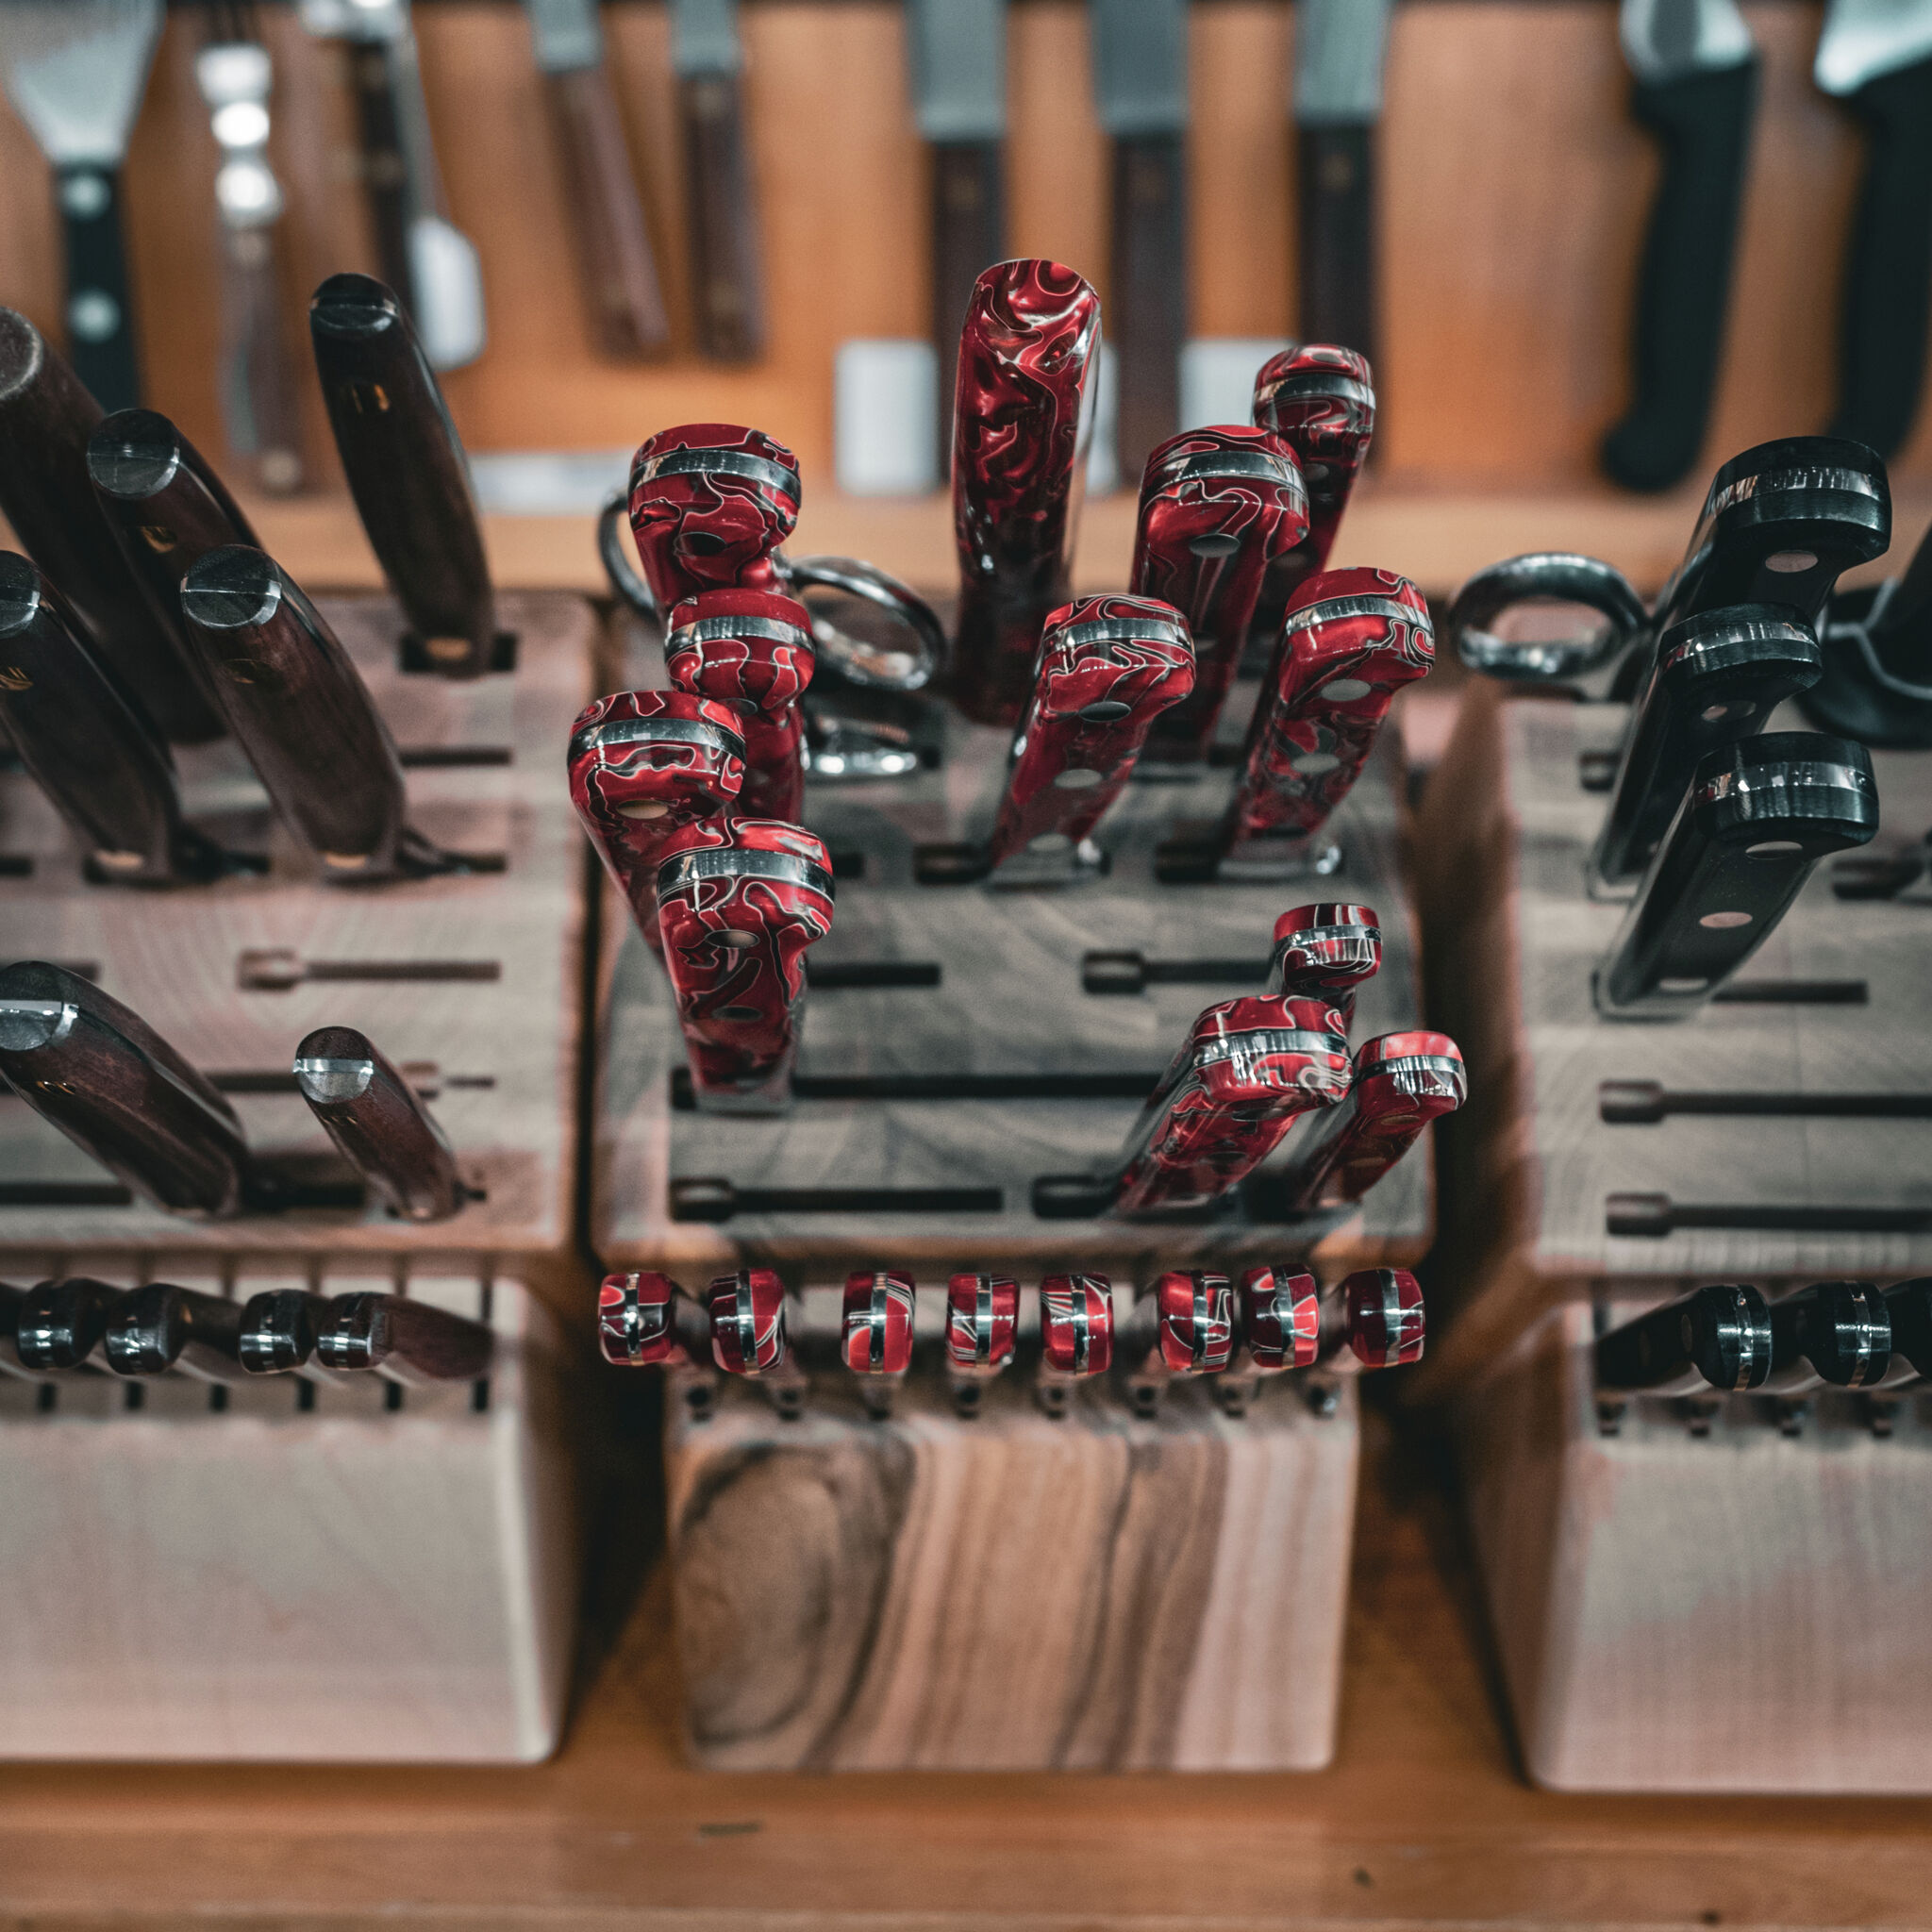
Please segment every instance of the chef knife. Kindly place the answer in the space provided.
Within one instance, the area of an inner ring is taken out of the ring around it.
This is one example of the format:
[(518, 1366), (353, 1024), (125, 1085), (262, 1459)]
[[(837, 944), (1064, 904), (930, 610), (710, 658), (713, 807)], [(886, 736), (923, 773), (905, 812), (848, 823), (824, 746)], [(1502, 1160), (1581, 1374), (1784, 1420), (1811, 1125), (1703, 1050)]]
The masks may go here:
[(709, 1365), (709, 1322), (705, 1310), (671, 1277), (655, 1270), (605, 1275), (599, 1291), (598, 1341), (605, 1360), (624, 1367)]
[(1604, 962), (1597, 968), (1594, 991), (1599, 1013), (1611, 1019), (1661, 1019), (1687, 1015), (1707, 999), (1768, 938), (1822, 857), (1869, 842), (1877, 828), (1879, 805), (1869, 755), (1856, 742), (1817, 734), (1775, 731), (1709, 752), (1699, 765)]
[(1376, 353), (1376, 204), (1374, 134), (1382, 108), (1384, 63), (1392, 0), (1300, 0), (1295, 12), (1293, 114), (1297, 129), (1298, 264), (1301, 334), (1305, 341), (1342, 345), (1371, 359)]
[(368, 276), (341, 273), (319, 286), (308, 308), (311, 341), (334, 438), (364, 530), (403, 608), (406, 621), (436, 670), (453, 676), (475, 676), (491, 669), (497, 631), (491, 587), (464, 453), (419, 337), (391, 290)]
[(1874, 1387), (1885, 1376), (1890, 1360), (1891, 1334), (1888, 1301), (1871, 1282), (1844, 1280), (1815, 1283), (1771, 1304), (1772, 1366), (1762, 1386), (1765, 1393), (1791, 1398), (1827, 1387), (1853, 1390)]
[(961, 581), (952, 673), (952, 695), (974, 723), (1011, 725), (1024, 710), (1042, 625), (1049, 613), (1067, 602), (1091, 421), (1089, 382), (1099, 346), (1100, 303), (1091, 286), (1069, 268), (1041, 258), (1019, 258), (988, 268), (976, 280), (960, 336), (952, 444), (953, 516)]
[(1341, 1015), (1344, 1034), (1352, 1019), (1358, 987), (1378, 972), (1382, 958), (1382, 935), (1377, 912), (1366, 905), (1340, 902), (1322, 902), (1291, 909), (1276, 921), (1266, 986), (1268, 993), (1322, 998)]
[(101, 883), (158, 884), (213, 878), (225, 869), (222, 853), (182, 820), (175, 770), (165, 745), (100, 664), (73, 609), (26, 558), (0, 551), (0, 715), (19, 758), (87, 851), (89, 875)]
[(1892, 1360), (1883, 1380), (1890, 1386), (1932, 1375), (1932, 1277), (1918, 1277), (1889, 1287), (1884, 1292), (1891, 1333)]
[(757, 430), (729, 425), (690, 424), (657, 432), (637, 450), (630, 473), (628, 513), (644, 575), (660, 612), (708, 590), (736, 588), (783, 591), (774, 555), (795, 528), (802, 495), (797, 460), (790, 449)]
[(430, 1388), (450, 1382), (474, 1381), (488, 1373), (495, 1338), (488, 1325), (426, 1302), (396, 1294), (366, 1291), (334, 1297), (317, 1333), (316, 1358), (325, 1367), (341, 1372), (372, 1371), (407, 1387)]
[(899, 1270), (854, 1271), (847, 1275), (841, 1301), (841, 1358), (845, 1368), (858, 1378), (860, 1399), (874, 1419), (882, 1419), (890, 1413), (893, 1386), (911, 1366), (916, 1290), (911, 1274)]
[(670, 0), (672, 61), (677, 83), (698, 345), (705, 356), (730, 363), (755, 360), (764, 347), (764, 307), (756, 192), (747, 149), (742, 94), (743, 54), (739, 37), (736, 0)]
[(87, 446), (104, 413), (69, 364), (15, 310), (0, 308), (0, 507), (24, 549), (71, 601), (109, 669), (170, 741), (195, 743), (221, 736), (223, 726), (174, 630), (157, 621), (97, 504), (88, 470)]
[(677, 690), (727, 707), (743, 740), (743, 779), (739, 807), (747, 815), (796, 823), (803, 817), (805, 722), (800, 701), (813, 675), (815, 658), (810, 612), (791, 597), (758, 591), (718, 590), (686, 599), (672, 609), (665, 643), (666, 675)]
[(1408, 1365), (1423, 1358), (1426, 1337), (1426, 1309), (1419, 1285), (1410, 1271), (1399, 1269), (1367, 1269), (1349, 1274), (1337, 1287), (1333, 1298), (1340, 1321), (1324, 1321), (1324, 1362), (1331, 1369), (1352, 1374)]
[(6, 0), (0, 7), (0, 82), (51, 165), (66, 255), (66, 320), (73, 363), (81, 382), (110, 410), (137, 404), (140, 387), (130, 286), (122, 227), (120, 174), (130, 131), (138, 114), (162, 22), (162, 0)]
[(419, 1223), (448, 1219), (458, 1211), (471, 1193), (458, 1175), (455, 1155), (440, 1124), (393, 1063), (358, 1029), (327, 1025), (307, 1034), (297, 1048), (292, 1069), (297, 1088), (336, 1147), (397, 1218)]
[(1113, 1360), (1114, 1315), (1111, 1286), (1108, 1275), (1076, 1274), (1047, 1275), (1039, 1290), (1041, 1345), (1041, 1359), (1035, 1386), (1036, 1402), (1050, 1418), (1060, 1419), (1065, 1415), (1073, 1387), (1080, 1381), (1107, 1374)]
[(1185, 622), (1172, 607), (1150, 598), (1113, 595), (1082, 599), (1049, 615), (1041, 639), (1033, 693), (1020, 729), (990, 848), (995, 868), (1034, 861), (1080, 863), (1092, 830), (1124, 786), (1156, 715), (1187, 696), (1194, 682), (1194, 653)]
[(1097, 116), (1111, 143), (1109, 301), (1119, 361), (1116, 456), (1122, 476), (1139, 475), (1154, 449), (1179, 428), (1178, 360), (1188, 326), (1188, 267), (1185, 146), (1189, 107), (1188, 0), (1091, 0), (1092, 72)]
[(1619, 27), (1621, 44), (1634, 77), (1632, 114), (1660, 141), (1663, 165), (1640, 268), (1632, 343), (1633, 387), (1630, 408), (1603, 441), (1602, 461), (1611, 479), (1631, 490), (1661, 491), (1680, 481), (1696, 462), (1707, 426), (1722, 347), (1759, 67), (1753, 41), (1735, 0), (1622, 0)]
[(535, 53), (563, 167), (567, 219), (572, 226), (582, 287), (592, 332), (604, 354), (621, 359), (637, 358), (665, 348), (670, 331), (655, 260), (610, 79), (596, 0), (525, 0)]
[(111, 1321), (125, 1300), (126, 1291), (85, 1276), (41, 1282), (25, 1295), (14, 1313), (13, 1347), (23, 1371), (37, 1375), (79, 1370), (91, 1365)]
[(986, 1387), (1011, 1364), (1016, 1353), (1019, 1320), (1019, 1288), (1012, 1276), (980, 1273), (955, 1273), (948, 1280), (945, 1345), (946, 1371), (955, 1409), (965, 1418), (978, 1414)]
[(670, 837), (690, 824), (724, 813), (741, 791), (746, 752), (739, 717), (722, 705), (686, 692), (620, 691), (593, 701), (575, 720), (567, 752), (570, 791), (579, 820), (653, 951), (661, 951), (656, 895), (656, 873)]
[(239, 1211), (248, 1173), (248, 1154), (240, 1123), (225, 1098), (138, 1015), (79, 975), (47, 962), (25, 960), (0, 968), (0, 1075), (40, 1114), (137, 1193), (171, 1212), (220, 1217)]
[(242, 1307), (234, 1301), (167, 1283), (152, 1283), (130, 1291), (120, 1302), (106, 1328), (102, 1349), (109, 1369), (123, 1376), (145, 1376), (174, 1372), (212, 1383), (236, 1385), (249, 1377), (239, 1357)]
[(1817, 638), (1805, 619), (1777, 605), (1735, 605), (1703, 612), (1663, 633), (1624, 737), (1609, 806), (1590, 858), (1589, 880), (1594, 897), (1632, 889), (1652, 858), (1703, 755), (1765, 728), (1776, 705), (1814, 685), (1824, 667)]
[(772, 820), (698, 821), (669, 840), (657, 876), (659, 928), (687, 1047), (696, 1105), (708, 1112), (769, 1114), (787, 1111), (803, 1016), (805, 951), (831, 928), (833, 906), (832, 864), (823, 842), (802, 828)]
[(1225, 427), (1188, 430), (1154, 450), (1142, 481), (1129, 589), (1134, 594), (1166, 602), (1185, 617), (1195, 649), (1196, 675), (1192, 692), (1154, 720), (1145, 764), (1194, 767), (1207, 759), (1218, 719), (1233, 682), (1265, 577), (1281, 558), (1303, 545), (1308, 533), (1307, 494), (1293, 453), (1263, 429)]
[(946, 451), (951, 438), (960, 330), (979, 275), (1007, 255), (1003, 150), (1007, 128), (1007, 0), (907, 0), (908, 55), (916, 121), (920, 134), (931, 148), (932, 337), (938, 359), (938, 448)]
[(1244, 1367), (1259, 1374), (1272, 1374), (1313, 1366), (1318, 1357), (1321, 1332), (1319, 1293), (1314, 1276), (1307, 1272), (1271, 1265), (1248, 1270), (1241, 1275), (1236, 1300)]
[(1839, 397), (1830, 434), (1857, 440), (1889, 458), (1903, 445), (1915, 419), (1923, 392), (1928, 316), (1932, 311), (1932, 8), (1923, 0), (1830, 0), (1814, 58), (1814, 77), (1821, 90), (1841, 99), (1868, 133), (1865, 172), (1847, 256), (1841, 300)]
[(1771, 1313), (1761, 1293), (1749, 1284), (1707, 1285), (1622, 1324), (1599, 1338), (1594, 1348), (1595, 1380), (1600, 1392), (1675, 1396), (1698, 1393), (1707, 1389), (1739, 1393), (1761, 1387), (1773, 1366)]
[(1307, 1140), (1295, 1148), (1286, 1184), (1291, 1206), (1307, 1212), (1327, 1202), (1355, 1203), (1377, 1182), (1433, 1122), (1461, 1107), (1468, 1091), (1461, 1053), (1447, 1035), (1424, 1030), (1388, 1034), (1365, 1042), (1355, 1054), (1352, 1081), (1346, 1098), (1316, 1118)]
[(714, 1364), (726, 1374), (758, 1376), (784, 1369), (788, 1354), (785, 1291), (780, 1276), (769, 1268), (754, 1268), (713, 1278), (705, 1293)]

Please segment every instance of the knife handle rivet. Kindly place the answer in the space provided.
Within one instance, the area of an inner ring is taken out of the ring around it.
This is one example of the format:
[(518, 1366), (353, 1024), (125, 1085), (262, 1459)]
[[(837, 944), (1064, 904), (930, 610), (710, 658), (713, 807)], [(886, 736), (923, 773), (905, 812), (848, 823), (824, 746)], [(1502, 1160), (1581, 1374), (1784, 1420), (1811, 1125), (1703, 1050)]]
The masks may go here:
[(1292, 759), (1292, 770), (1306, 775), (1317, 775), (1336, 769), (1341, 761), (1334, 754), (1324, 752), (1313, 752)]
[[(647, 821), (657, 820), (668, 814), (671, 808), (665, 802), (645, 800), (629, 803), (617, 807), (618, 814), (625, 819)], [(655, 758), (651, 762), (657, 764)]]
[(1819, 560), (1815, 553), (1800, 550), (1789, 550), (1773, 554), (1766, 560), (1766, 568), (1778, 574), (1796, 575), (1814, 569)]
[(719, 931), (714, 937), (717, 944), (732, 950), (746, 950), (755, 947), (758, 942), (757, 935), (741, 929), (727, 928)]
[(1346, 702), (1356, 700), (1367, 694), (1371, 687), (1365, 680), (1351, 678), (1342, 678), (1333, 680), (1321, 689), (1321, 696), (1335, 702)]
[(1740, 910), (1720, 910), (1703, 915), (1698, 922), (1702, 927), (1714, 930), (1724, 930), (1733, 929), (1751, 924), (1753, 914)]

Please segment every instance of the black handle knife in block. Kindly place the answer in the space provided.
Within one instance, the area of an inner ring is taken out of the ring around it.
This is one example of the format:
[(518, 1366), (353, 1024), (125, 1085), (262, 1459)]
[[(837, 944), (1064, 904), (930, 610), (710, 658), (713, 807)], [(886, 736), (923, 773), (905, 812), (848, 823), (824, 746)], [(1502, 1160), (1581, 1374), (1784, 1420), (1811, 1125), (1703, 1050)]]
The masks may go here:
[(1686, 1296), (1635, 1318), (1600, 1338), (1595, 1346), (1595, 1375), (1599, 1392), (1687, 1395), (1709, 1390), (1738, 1393), (1762, 1386), (1772, 1368), (1772, 1324), (1768, 1307), (1760, 1291), (1746, 1283), (1703, 1286)]
[(1891, 1338), (1889, 1304), (1871, 1282), (1829, 1281), (1813, 1284), (1771, 1305), (1772, 1369), (1764, 1391), (1788, 1397), (1805, 1395), (1823, 1388), (1870, 1389), (1885, 1377), (1890, 1360)]
[(249, 1377), (240, 1359), (242, 1305), (168, 1283), (155, 1283), (134, 1291), (125, 1297), (107, 1326), (103, 1348), (109, 1367), (119, 1374), (129, 1376), (158, 1374), (172, 1371), (213, 1383), (237, 1384)]

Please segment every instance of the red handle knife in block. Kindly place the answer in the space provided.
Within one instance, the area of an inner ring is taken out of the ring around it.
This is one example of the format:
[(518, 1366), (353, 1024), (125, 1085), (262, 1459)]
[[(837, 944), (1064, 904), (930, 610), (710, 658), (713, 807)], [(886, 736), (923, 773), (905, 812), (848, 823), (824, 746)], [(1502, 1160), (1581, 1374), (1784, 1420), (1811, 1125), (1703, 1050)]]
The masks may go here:
[(1307, 1211), (1326, 1201), (1356, 1202), (1407, 1152), (1429, 1123), (1460, 1108), (1467, 1093), (1466, 1073), (1459, 1050), (1448, 1036), (1424, 1030), (1389, 1034), (1365, 1042), (1355, 1055), (1354, 1077), (1346, 1099), (1315, 1125), (1287, 1181), (1291, 1206)]
[(778, 1274), (771, 1269), (750, 1269), (713, 1278), (706, 1293), (712, 1355), (717, 1367), (725, 1374), (755, 1378), (784, 1369), (788, 1358), (784, 1287)]
[(1324, 1350), (1324, 1359), (1330, 1368), (1350, 1373), (1408, 1365), (1423, 1358), (1426, 1336), (1426, 1315), (1421, 1291), (1413, 1274), (1400, 1269), (1371, 1270), (1350, 1274), (1338, 1287), (1334, 1298), (1339, 1307), (1341, 1337), (1346, 1341), (1348, 1353), (1341, 1353), (1339, 1340), (1332, 1357)]
[(1036, 1398), (1050, 1418), (1063, 1417), (1073, 1384), (1108, 1372), (1113, 1358), (1114, 1317), (1109, 1277), (1097, 1274), (1058, 1274), (1045, 1277), (1040, 1288), (1041, 1361), (1036, 1385)]
[(1276, 435), (1295, 454), (1308, 495), (1308, 529), (1306, 572), (1324, 571), (1357, 477), (1369, 452), (1374, 427), (1375, 401), (1370, 364), (1353, 349), (1311, 342), (1277, 355), (1265, 363), (1256, 378), (1251, 413), (1255, 425)]
[(760, 591), (711, 591), (679, 603), (672, 612), (665, 647), (667, 674), (677, 690), (724, 704), (735, 714), (745, 743), (745, 774), (740, 807), (748, 815), (798, 823), (804, 806), (803, 714), (799, 701), (811, 680), (815, 663), (810, 613), (791, 597)]
[(1120, 1215), (1205, 1206), (1224, 1196), (1275, 1147), (1299, 1114), (1338, 1103), (1347, 1091), (1351, 1070), (1340, 1016), (1326, 1001), (1267, 995), (1222, 1002), (1202, 1013), (1129, 1136), (1112, 1210)]
[(604, 1359), (617, 1366), (689, 1367), (706, 1363), (709, 1349), (710, 1319), (671, 1277), (657, 1271), (606, 1274), (599, 1291), (598, 1339)]
[(1233, 682), (1268, 569), (1306, 541), (1308, 529), (1307, 497), (1292, 451), (1260, 428), (1219, 427), (1188, 431), (1160, 445), (1149, 459), (1141, 488), (1130, 588), (1138, 595), (1163, 600), (1185, 616), (1195, 648), (1196, 675), (1193, 691), (1158, 717), (1149, 737), (1148, 757), (1169, 764), (1195, 764), (1206, 760), (1221, 710)]
[(744, 779), (746, 749), (738, 716), (721, 704), (682, 692), (622, 691), (594, 700), (576, 719), (569, 743), (568, 767), (571, 797), (580, 822), (649, 944), (661, 953), (656, 897), (656, 872), (671, 837), (693, 823), (724, 814), (738, 796)]
[(649, 438), (635, 454), (630, 475), (629, 518), (646, 580), (661, 612), (708, 590), (741, 588), (775, 591), (783, 589), (773, 556), (794, 529), (802, 497), (797, 460), (790, 449), (757, 430), (729, 425), (697, 424), (670, 428)]
[(1236, 1345), (1234, 1290), (1225, 1274), (1206, 1271), (1163, 1273), (1155, 1288), (1158, 1350), (1163, 1368), (1172, 1375), (1217, 1374), (1229, 1368)]
[(846, 1279), (842, 1301), (841, 1356), (845, 1367), (860, 1379), (860, 1398), (875, 1418), (889, 1413), (892, 1387), (911, 1366), (914, 1335), (915, 1284), (910, 1274), (900, 1271), (854, 1271)]
[(1315, 1277), (1308, 1272), (1261, 1266), (1245, 1272), (1241, 1280), (1238, 1299), (1245, 1365), (1257, 1374), (1271, 1374), (1311, 1367), (1319, 1357), (1321, 1337), (1320, 1298)]
[(1015, 1357), (1020, 1296), (1017, 1282), (1009, 1276), (960, 1272), (950, 1276), (947, 1289), (946, 1367), (956, 1407), (963, 1415), (976, 1413), (984, 1388), (1008, 1367)]
[(1091, 411), (1084, 407), (1101, 334), (1099, 296), (1075, 272), (1051, 260), (1025, 258), (998, 263), (978, 275), (961, 333), (956, 390), (952, 477), (955, 533), (961, 577), (953, 673), (953, 692), (965, 715), (982, 724), (1011, 725), (1021, 715), (1042, 625), (1069, 596), (1071, 563), (1083, 490)]
[(1325, 999), (1341, 1014), (1344, 1032), (1352, 1020), (1357, 988), (1378, 972), (1382, 955), (1379, 917), (1374, 908), (1362, 904), (1322, 902), (1291, 909), (1276, 921), (1267, 985), (1269, 993)]
[(831, 928), (834, 882), (825, 847), (803, 828), (771, 820), (703, 820), (673, 835), (657, 874), (659, 929), (688, 1050), (693, 1091), (699, 1108), (711, 1112), (774, 1113), (788, 1108), (805, 991), (805, 951)]
[(1052, 613), (1041, 640), (1033, 694), (1022, 726), (990, 848), (995, 867), (1022, 858), (1055, 865), (1080, 860), (1087, 839), (1124, 786), (1154, 718), (1193, 688), (1194, 657), (1186, 624), (1171, 607), (1146, 598), (1113, 595), (1079, 600)]

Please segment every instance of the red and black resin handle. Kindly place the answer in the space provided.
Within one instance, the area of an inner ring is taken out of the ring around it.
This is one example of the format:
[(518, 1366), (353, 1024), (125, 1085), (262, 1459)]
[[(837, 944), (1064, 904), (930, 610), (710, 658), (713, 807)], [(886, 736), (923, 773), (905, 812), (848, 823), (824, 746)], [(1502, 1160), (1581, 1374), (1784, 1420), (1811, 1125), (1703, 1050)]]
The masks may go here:
[(1319, 1358), (1321, 1339), (1321, 1302), (1315, 1276), (1306, 1271), (1259, 1266), (1243, 1273), (1239, 1285), (1238, 1306), (1245, 1365), (1259, 1374), (1270, 1374), (1311, 1367)]
[(707, 591), (737, 588), (778, 591), (785, 588), (773, 556), (795, 528), (802, 495), (797, 459), (790, 449), (758, 430), (732, 425), (693, 424), (663, 430), (645, 441), (632, 460), (628, 513), (645, 579), (661, 612)]
[(1326, 999), (1342, 1017), (1344, 1033), (1352, 1021), (1357, 988), (1378, 972), (1382, 957), (1382, 937), (1377, 911), (1362, 903), (1318, 902), (1286, 911), (1275, 923), (1267, 985), (1269, 993)]
[(841, 1355), (844, 1366), (854, 1374), (872, 1376), (902, 1376), (911, 1365), (916, 1289), (911, 1275), (902, 1271), (854, 1271), (847, 1276), (842, 1296)]
[(1292, 1207), (1309, 1210), (1325, 1201), (1357, 1202), (1406, 1153), (1431, 1122), (1457, 1109), (1466, 1098), (1467, 1083), (1462, 1057), (1452, 1039), (1438, 1032), (1411, 1031), (1386, 1035), (1365, 1042), (1356, 1054), (1349, 1095), (1316, 1124), (1306, 1146), (1298, 1155), (1287, 1185)]
[[(1412, 1364), (1423, 1357), (1426, 1338), (1426, 1315), (1422, 1292), (1413, 1274), (1402, 1269), (1369, 1269), (1351, 1274), (1340, 1283), (1333, 1297), (1340, 1318), (1324, 1324), (1335, 1338), (1333, 1354), (1324, 1346), (1323, 1358), (1332, 1367), (1346, 1370), (1379, 1370)], [(1343, 1341), (1348, 1353), (1341, 1353)]]
[(947, 1294), (946, 1359), (949, 1372), (956, 1378), (989, 1380), (998, 1375), (1015, 1357), (1019, 1316), (1019, 1289), (1014, 1277), (979, 1273), (958, 1273), (949, 1277)]
[(726, 1374), (753, 1378), (784, 1367), (788, 1357), (785, 1290), (780, 1276), (772, 1270), (758, 1267), (713, 1278), (705, 1292), (713, 1358), (718, 1369)]
[(1375, 400), (1369, 360), (1354, 350), (1326, 343), (1307, 343), (1272, 357), (1257, 375), (1250, 413), (1256, 425), (1276, 436), (1295, 454), (1307, 492), (1308, 533), (1305, 573), (1324, 570), (1356, 481), (1370, 450), (1375, 423)]
[(1109, 1278), (1100, 1274), (1052, 1274), (1041, 1280), (1040, 1294), (1043, 1374), (1058, 1378), (1079, 1379), (1104, 1374), (1112, 1365), (1115, 1329), (1112, 1291)]
[(653, 1271), (606, 1274), (599, 1287), (598, 1339), (603, 1358), (614, 1365), (627, 1367), (684, 1367), (705, 1363), (708, 1358), (710, 1323), (705, 1309), (667, 1274)]
[(1225, 1274), (1209, 1271), (1174, 1272), (1161, 1274), (1154, 1288), (1158, 1350), (1162, 1365), (1169, 1374), (1180, 1376), (1219, 1374), (1230, 1367), (1237, 1343), (1234, 1289)]
[(310, 1032), (298, 1045), (292, 1067), (297, 1089), (335, 1146), (396, 1217), (417, 1223), (447, 1220), (462, 1208), (469, 1194), (458, 1174), (455, 1156), (439, 1123), (395, 1065), (360, 1030), (328, 1025)]

